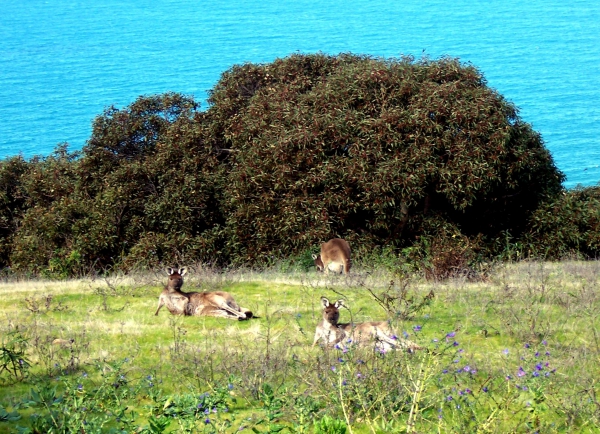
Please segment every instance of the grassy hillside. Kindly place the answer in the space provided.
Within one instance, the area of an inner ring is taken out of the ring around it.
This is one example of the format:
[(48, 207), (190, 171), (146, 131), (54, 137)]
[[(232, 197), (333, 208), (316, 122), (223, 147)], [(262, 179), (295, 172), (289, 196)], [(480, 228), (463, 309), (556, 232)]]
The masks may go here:
[[(596, 262), (522, 263), (498, 267), (486, 282), (457, 280), (435, 283), (393, 274), (383, 270), (355, 270), (349, 277), (273, 270), (258, 273), (242, 270), (219, 272), (192, 266), (183, 290), (225, 290), (233, 293), (239, 303), (260, 317), (244, 322), (202, 317), (173, 317), (164, 309), (154, 317), (158, 296), (167, 278), (164, 272), (75, 281), (13, 281), (0, 284), (2, 352), (0, 362), (0, 432), (220, 432), (388, 433), (393, 432), (599, 432), (600, 408), (597, 397), (599, 362), (600, 263)], [(337, 349), (311, 348), (315, 327), (320, 318), (322, 294), (332, 300), (343, 299), (349, 308), (342, 311), (342, 321), (391, 320), (399, 336), (407, 336), (427, 349), (414, 354), (377, 352), (343, 345)]]

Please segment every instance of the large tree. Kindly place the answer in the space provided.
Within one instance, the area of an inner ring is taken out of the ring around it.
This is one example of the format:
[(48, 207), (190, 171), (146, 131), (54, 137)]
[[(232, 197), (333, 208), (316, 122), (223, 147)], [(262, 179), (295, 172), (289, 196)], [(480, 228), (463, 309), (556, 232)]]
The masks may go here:
[(234, 254), (244, 260), (253, 260), (262, 255), (302, 249), (335, 235), (370, 244), (410, 245), (419, 236), (447, 221), (466, 234), (493, 237), (506, 230), (517, 236), (523, 231), (528, 216), (543, 199), (559, 193), (563, 176), (557, 169), (539, 134), (519, 118), (516, 107), (487, 85), (483, 76), (474, 66), (447, 58), (438, 60), (384, 59), (352, 55), (316, 55), (292, 55), (269, 64), (236, 66), (226, 72), (211, 94), (209, 114), (230, 153), (230, 170), (225, 191), (230, 244)]

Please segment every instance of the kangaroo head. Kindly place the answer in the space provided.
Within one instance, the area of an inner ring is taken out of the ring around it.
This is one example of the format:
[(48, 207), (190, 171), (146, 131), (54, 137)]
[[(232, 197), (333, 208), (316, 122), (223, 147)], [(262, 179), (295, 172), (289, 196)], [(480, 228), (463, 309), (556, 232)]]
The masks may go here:
[(321, 297), (321, 302), (323, 306), (323, 319), (332, 325), (337, 325), (339, 320), (339, 307), (343, 306), (343, 300), (338, 300), (332, 305), (326, 297)]
[(312, 257), (314, 261), (314, 263), (318, 271), (324, 271), (324, 264), (322, 260), (321, 255), (317, 255), (313, 254)]
[(184, 282), (183, 277), (187, 272), (187, 268), (184, 267), (179, 269), (173, 269), (175, 268), (167, 267), (166, 271), (168, 275), (167, 289), (172, 292), (180, 290)]

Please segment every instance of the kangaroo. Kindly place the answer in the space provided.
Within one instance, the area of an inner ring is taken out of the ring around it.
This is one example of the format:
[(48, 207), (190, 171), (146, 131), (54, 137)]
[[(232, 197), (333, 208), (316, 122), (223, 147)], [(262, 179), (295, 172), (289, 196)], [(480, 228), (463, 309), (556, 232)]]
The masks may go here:
[(329, 240), (328, 242), (322, 244), (320, 255), (312, 255), (316, 267), (318, 271), (324, 271), (327, 275), (329, 271), (347, 274), (350, 270), (351, 266), (350, 251), (350, 246), (345, 240), (338, 238)]
[(158, 306), (155, 314), (156, 316), (164, 305), (172, 314), (192, 316), (210, 316), (233, 319), (244, 320), (254, 317), (251, 311), (240, 307), (235, 301), (231, 294), (223, 291), (203, 292), (194, 292), (186, 293), (181, 290), (183, 283), (183, 277), (187, 272), (187, 268), (176, 269), (169, 267), (166, 270), (169, 277), (167, 285), (159, 297)]
[(166, 270), (169, 277), (165, 288), (159, 296), (158, 306), (155, 315), (158, 315), (160, 309), (165, 305), (171, 314), (178, 315), (186, 314), (187, 305), (189, 304), (189, 294), (182, 292), (181, 289), (184, 281), (183, 277), (187, 272), (187, 268), (175, 269), (168, 267)]
[(339, 324), (339, 308), (343, 306), (343, 300), (338, 300), (333, 304), (325, 297), (321, 297), (321, 302), (324, 308), (322, 314), (323, 318), (317, 326), (312, 347), (322, 338), (327, 346), (334, 346), (346, 339), (351, 343), (356, 345), (363, 346), (373, 343), (376, 349), (383, 352), (398, 349), (406, 349), (409, 353), (423, 348), (408, 340), (395, 336), (394, 332), (387, 321), (377, 321), (354, 324), (350, 323), (343, 324)]

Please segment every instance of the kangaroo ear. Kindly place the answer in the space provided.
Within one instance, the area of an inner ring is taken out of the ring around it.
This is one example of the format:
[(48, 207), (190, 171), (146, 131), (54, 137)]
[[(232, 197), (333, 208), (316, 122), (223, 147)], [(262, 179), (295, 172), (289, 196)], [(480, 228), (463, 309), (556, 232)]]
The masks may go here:
[(313, 260), (317, 260), (318, 256), (314, 254), (310, 255), (312, 256)]
[(164, 270), (166, 271), (168, 275), (172, 275), (174, 271), (174, 269), (170, 267), (168, 267)]
[(183, 267), (179, 269), (179, 274), (183, 277), (187, 272), (187, 267)]
[(336, 308), (343, 307), (344, 305), (343, 300), (341, 299), (339, 300), (337, 300), (334, 305)]
[(330, 304), (329, 300), (325, 297), (323, 297), (325, 296), (321, 297), (321, 302), (324, 308), (327, 308)]

